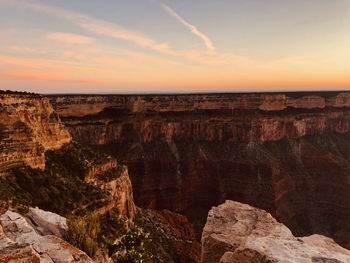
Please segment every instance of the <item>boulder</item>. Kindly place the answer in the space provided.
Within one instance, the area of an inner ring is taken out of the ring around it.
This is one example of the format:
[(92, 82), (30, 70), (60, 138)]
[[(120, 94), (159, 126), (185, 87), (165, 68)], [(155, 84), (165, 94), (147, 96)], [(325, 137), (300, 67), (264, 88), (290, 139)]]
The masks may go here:
[[(85, 253), (56, 236), (52, 235), (47, 235), (41, 234), (49, 232), (49, 230), (43, 228), (41, 233), (37, 232), (30, 221), (21, 215), (11, 211), (7, 211), (6, 213), (0, 216), (0, 263), (15, 262), (23, 262), (68, 263), (77, 262), (84, 263), (86, 262), (91, 263), (93, 262)], [(53, 218), (57, 218), (54, 215)]]
[(284, 225), (276, 221), (270, 214), (263, 210), (244, 204), (232, 201), (227, 201), (218, 207), (214, 207), (210, 210), (202, 236), (202, 263), (275, 263), (279, 262), (288, 263), (335, 263), (350, 262), (350, 252), (336, 244), (332, 239), (319, 235), (315, 235), (300, 238), (294, 237), (290, 230)]
[(66, 221), (66, 218), (51, 212), (45, 211), (38, 208), (31, 208), (33, 207), (29, 208), (29, 213), (28, 211), (27, 216), (33, 223), (34, 227), (36, 231), (43, 235), (54, 235), (60, 237), (62, 237), (67, 230), (68, 229)]

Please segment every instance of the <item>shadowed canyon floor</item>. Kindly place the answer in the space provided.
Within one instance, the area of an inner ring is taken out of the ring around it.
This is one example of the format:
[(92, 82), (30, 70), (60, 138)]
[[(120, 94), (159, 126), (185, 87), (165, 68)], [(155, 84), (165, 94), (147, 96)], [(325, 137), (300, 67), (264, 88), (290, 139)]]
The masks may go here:
[(50, 96), (54, 108), (70, 131), (73, 138), (107, 152), (128, 166), (133, 186), (136, 204), (142, 207), (156, 209), (166, 209), (183, 214), (195, 225), (199, 235), (211, 206), (217, 205), (229, 199), (249, 204), (266, 210), (290, 228), (294, 235), (322, 234), (333, 238), (344, 247), (350, 248), (350, 227), (348, 223), (350, 218), (349, 182), (348, 178), (350, 171), (350, 92), (321, 92), (317, 93), (225, 94), (117, 96)]

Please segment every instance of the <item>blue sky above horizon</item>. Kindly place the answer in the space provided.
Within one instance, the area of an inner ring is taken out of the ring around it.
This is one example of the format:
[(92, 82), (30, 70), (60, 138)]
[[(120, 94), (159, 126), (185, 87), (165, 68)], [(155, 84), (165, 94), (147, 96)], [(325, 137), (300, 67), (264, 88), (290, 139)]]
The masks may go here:
[(220, 1), (206, 0), (106, 0), (102, 1), (90, 0), (0, 0), (0, 75), (1, 89), (25, 90), (46, 93), (117, 92), (157, 92), (269, 90), (336, 89), (350, 88), (350, 0), (296, 0), (292, 1), (270, 0), (224, 0)]

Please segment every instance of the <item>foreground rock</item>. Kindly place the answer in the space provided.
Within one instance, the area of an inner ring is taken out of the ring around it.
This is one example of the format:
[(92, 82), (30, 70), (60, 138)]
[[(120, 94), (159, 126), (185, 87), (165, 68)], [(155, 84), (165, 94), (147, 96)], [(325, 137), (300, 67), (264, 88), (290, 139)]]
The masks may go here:
[(64, 233), (67, 231), (68, 227), (67, 228), (66, 218), (63, 217), (54, 213), (42, 210), (38, 208), (34, 208), (30, 207), (27, 215), (32, 222), (34, 223), (35, 227), (35, 229), (39, 234), (44, 235), (54, 235), (58, 237), (63, 237)]
[(268, 213), (263, 210), (252, 207), (248, 205), (232, 201), (228, 201), (217, 207), (213, 207), (208, 214), (207, 222), (204, 228), (202, 236), (202, 263), (273, 263), (277, 262), (290, 263), (294, 262), (313, 263), (333, 263), (350, 262), (350, 252), (336, 244), (332, 239), (319, 235), (313, 235), (308, 237), (298, 238), (294, 237), (289, 229), (284, 225), (278, 222)]
[(62, 222), (53, 220), (60, 218), (52, 213), (48, 213), (52, 216), (45, 220), (39, 216), (49, 212), (41, 211), (34, 209), (32, 215), (35, 213), (41, 219), (36, 221), (41, 225), (39, 226), (33, 227), (32, 223), (27, 219), (19, 214), (14, 212), (8, 211), (4, 214), (0, 216), (0, 263), (15, 262), (45, 262), (65, 263), (78, 262), (82, 263), (89, 262), (93, 262), (86, 254), (58, 237), (53, 235), (41, 235), (34, 229), (40, 229), (41, 233), (56, 232), (52, 229), (58, 229)]

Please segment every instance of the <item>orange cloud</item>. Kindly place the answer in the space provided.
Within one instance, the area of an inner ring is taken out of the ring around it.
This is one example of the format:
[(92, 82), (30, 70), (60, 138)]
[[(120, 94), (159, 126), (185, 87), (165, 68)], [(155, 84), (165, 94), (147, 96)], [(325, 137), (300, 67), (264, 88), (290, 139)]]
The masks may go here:
[(11, 46), (10, 45), (9, 50), (17, 53), (43, 53), (42, 51), (36, 50), (36, 49), (24, 46)]
[[(142, 47), (150, 48), (159, 52), (170, 54), (176, 54), (176, 52), (169, 49), (169, 45), (166, 43), (159, 43), (151, 38), (144, 35), (138, 32), (127, 29), (117, 24), (111, 23), (103, 20), (97, 19), (81, 13), (74, 12), (61, 8), (51, 6), (43, 4), (31, 3), (23, 1), (17, 0), (5, 0), (8, 4), (12, 4), (21, 7), (28, 8), (49, 14), (61, 18), (65, 19), (82, 28), (96, 34), (108, 36), (113, 38), (122, 39), (133, 43), (138, 45)], [(57, 40), (61, 40), (64, 41), (64, 37), (61, 35), (53, 37)]]
[(71, 77), (66, 75), (66, 74), (40, 70), (34, 70), (21, 69), (17, 70), (6, 70), (0, 71), (0, 75), (2, 76), (9, 77), (26, 79), (33, 80), (57, 81), (79, 82), (84, 83), (96, 84), (100, 84), (104, 83), (100, 80), (94, 79), (74, 79)]
[(83, 72), (98, 72), (105, 71), (98, 68), (93, 67), (89, 67), (84, 64), (79, 63), (75, 63), (71, 61), (65, 61), (45, 59), (39, 59), (19, 58), (17, 57), (0, 55), (0, 65), (8, 65), (30, 69), (39, 69), (64, 70), (74, 72), (78, 71)]
[(45, 36), (48, 39), (62, 42), (70, 44), (89, 44), (93, 42), (95, 40), (92, 38), (80, 35), (67, 33), (55, 32), (54, 33), (50, 33)]

